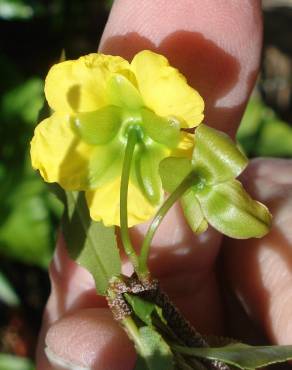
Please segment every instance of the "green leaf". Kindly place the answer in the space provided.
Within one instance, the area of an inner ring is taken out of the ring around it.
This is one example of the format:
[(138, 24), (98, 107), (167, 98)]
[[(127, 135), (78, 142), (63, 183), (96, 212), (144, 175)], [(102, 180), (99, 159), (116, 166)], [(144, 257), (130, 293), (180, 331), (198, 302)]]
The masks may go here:
[(120, 144), (118, 140), (114, 140), (107, 145), (100, 145), (96, 146), (94, 153), (91, 158), (89, 166), (89, 175), (88, 180), (91, 187), (92, 188), (100, 187), (109, 182), (121, 174), (123, 160), (124, 154), (124, 148)]
[(12, 286), (3, 273), (0, 270), (0, 301), (4, 302), (6, 305), (11, 306), (17, 306), (20, 304), (20, 300)]
[(91, 219), (89, 214), (87, 205), (83, 193), (73, 192), (66, 192), (66, 198), (67, 202), (62, 224), (62, 228), (69, 254), (74, 260), (89, 271), (92, 275), (95, 281), (96, 287), (98, 293), (104, 295), (108, 286), (108, 282), (112, 277), (120, 274), (121, 270), (121, 264), (117, 246), (114, 227), (106, 227), (100, 222), (96, 222)]
[(142, 108), (141, 112), (144, 125), (143, 126), (147, 135), (151, 137), (151, 139), (170, 148), (175, 148), (178, 144), (180, 137), (180, 127), (179, 123), (175, 119), (160, 117), (150, 110), (146, 108)]
[(107, 143), (113, 139), (116, 135), (121, 125), (121, 110), (119, 107), (111, 106), (106, 106), (96, 111), (90, 112), (82, 112), (77, 114), (72, 120), (75, 130), (80, 137), (86, 142), (91, 145), (102, 145)]
[(254, 237), (259, 238), (267, 234), (271, 225), (271, 216), (267, 208), (262, 204), (252, 199), (246, 192), (239, 181), (235, 180), (231, 180), (211, 187), (206, 187), (203, 191), (195, 193), (200, 202), (201, 207), (206, 218), (211, 225), (222, 233), (230, 237), (241, 239)]
[(190, 348), (178, 346), (174, 346), (174, 349), (183, 354), (209, 359), (222, 361), (226, 363), (237, 367), (244, 370), (250, 370), (276, 363), (283, 362), (292, 359), (292, 345), (282, 346), (267, 346), (255, 347), (242, 344), (233, 344), (224, 347), (208, 348)]
[(292, 127), (288, 124), (276, 118), (266, 121), (263, 125), (258, 141), (256, 149), (256, 154), (260, 156), (290, 157), (292, 156)]
[(1, 112), (2, 118), (8, 119), (12, 119), (16, 117), (22, 120), (26, 123), (30, 124), (35, 123), (38, 113), (41, 108), (43, 104), (43, 82), (40, 78), (34, 77), (27, 80), (18, 86), (12, 89), (6, 93), (3, 97), (1, 104)]
[(252, 98), (249, 102), (242, 118), (240, 126), (238, 130), (237, 135), (238, 140), (241, 140), (246, 137), (250, 137), (255, 136), (257, 132), (262, 121), (265, 116), (265, 112), (267, 108), (260, 100), (256, 98)]
[(35, 369), (31, 361), (25, 358), (20, 357), (8, 354), (1, 353), (0, 356), (0, 370), (31, 370)]
[(202, 124), (195, 130), (195, 143), (192, 162), (194, 170), (195, 170), (205, 179), (208, 184), (216, 184), (237, 177), (244, 169), (247, 165), (248, 161), (244, 154), (240, 152), (240, 151), (228, 136), (224, 133)]
[(108, 81), (107, 88), (108, 97), (110, 104), (120, 107), (125, 108), (132, 110), (138, 109), (143, 106), (143, 102), (141, 96), (136, 88), (127, 78), (120, 74), (116, 74)]
[(152, 325), (152, 321), (151, 316), (154, 311), (155, 311), (156, 307), (154, 303), (146, 301), (139, 297), (131, 294), (125, 293), (124, 296), (127, 301), (133, 310), (137, 317), (147, 325), (150, 326)]
[[(174, 370), (174, 364), (173, 355), (168, 345), (160, 335), (156, 332), (154, 328), (147, 326), (139, 328), (139, 340), (140, 344), (139, 348), (139, 352), (145, 361), (145, 369), (150, 370)], [(144, 369), (141, 366), (140, 369)]]
[(202, 212), (200, 204), (197, 199), (194, 191), (193, 190), (189, 190), (188, 192), (181, 197), (181, 203), (183, 210), (184, 214), (189, 225), (195, 234), (200, 234), (206, 231), (208, 227), (208, 223), (204, 216), (203, 212)]
[(52, 214), (50, 213), (48, 205), (48, 196), (45, 191), (46, 187), (44, 183), (34, 174), (26, 175), (19, 179), (20, 183), (12, 189), (7, 197), (2, 199), (2, 206), (5, 213), (5, 217), (2, 222), (0, 230), (0, 249), (1, 253), (10, 257), (26, 263), (35, 264), (43, 267), (47, 266), (52, 254), (53, 236)]
[(160, 176), (161, 176), (162, 184), (164, 189), (169, 192), (173, 192), (180, 184), (185, 177), (192, 171), (191, 161), (185, 158), (169, 157), (161, 161), (159, 168)]

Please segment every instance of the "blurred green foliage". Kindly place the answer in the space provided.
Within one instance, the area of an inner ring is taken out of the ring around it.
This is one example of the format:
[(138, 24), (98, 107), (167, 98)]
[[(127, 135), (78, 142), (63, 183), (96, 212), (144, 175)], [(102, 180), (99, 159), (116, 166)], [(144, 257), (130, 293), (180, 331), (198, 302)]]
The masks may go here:
[(249, 157), (255, 157), (259, 156), (268, 157), (277, 157), (292, 158), (292, 127), (289, 123), (282, 121), (272, 109), (265, 105), (260, 98), (252, 98), (247, 107), (237, 134), (237, 138), (243, 149)]
[[(49, 292), (49, 285), (46, 269), (52, 255), (60, 216), (62, 211), (60, 203), (48, 191), (48, 187), (31, 167), (29, 155), (29, 145), (37, 121), (38, 113), (43, 104), (43, 82), (47, 72), (52, 64), (58, 61), (61, 51), (65, 48), (68, 58), (74, 58), (96, 50), (112, 2), (107, 0), (0, 0), (0, 27), (1, 39), (0, 64), (0, 203), (0, 352), (10, 353), (16, 356), (0, 354), (0, 370), (32, 370), (31, 362), (18, 356), (24, 353), (8, 341), (6, 334), (12, 332), (30, 357), (34, 356), (36, 339), (39, 329), (43, 308)], [(19, 328), (13, 326), (16, 321), (22, 323)], [(28, 328), (23, 332), (22, 327)]]
[[(51, 64), (57, 61), (64, 46), (70, 58), (96, 50), (101, 31), (106, 19), (107, 13), (111, 5), (111, 1), (80, 1), (54, 0), (41, 2), (36, 0), (0, 0), (0, 25), (1, 33), (6, 36), (0, 54), (0, 75), (1, 81), (0, 114), (1, 118), (0, 131), (0, 200), (1, 204), (0, 215), (0, 254), (14, 260), (43, 267), (47, 267), (52, 254), (56, 230), (61, 211), (60, 205), (51, 194), (47, 191), (47, 187), (35, 171), (31, 169), (29, 154), (29, 144), (37, 119), (38, 113), (43, 104), (43, 80)], [(39, 32), (39, 37), (34, 37), (35, 32)]]
[(0, 194), (1, 209), (0, 218), (0, 254), (8, 256), (25, 262), (43, 266), (47, 266), (52, 250), (54, 230), (54, 219), (58, 214), (57, 204), (48, 193), (45, 185), (31, 168), (29, 156), (29, 142), (33, 132), (33, 128), (37, 118), (38, 112), (43, 103), (43, 84), (40, 78), (32, 77), (5, 91), (0, 102), (1, 126), (1, 146), (0, 179), (1, 183)]
[(21, 357), (5, 354), (0, 354), (0, 370), (34, 370), (34, 366), (33, 366), (32, 362), (27, 359)]

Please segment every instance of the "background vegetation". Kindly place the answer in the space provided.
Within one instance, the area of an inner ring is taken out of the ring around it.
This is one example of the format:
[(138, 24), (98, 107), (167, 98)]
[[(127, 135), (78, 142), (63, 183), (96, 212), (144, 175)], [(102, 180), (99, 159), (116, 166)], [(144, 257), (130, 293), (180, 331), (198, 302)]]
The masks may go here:
[[(34, 355), (35, 345), (41, 319), (41, 313), (49, 292), (49, 284), (47, 274), (47, 266), (52, 254), (59, 217), (62, 211), (59, 204), (47, 190), (46, 185), (31, 168), (28, 152), (29, 144), (40, 108), (43, 102), (43, 80), (50, 66), (58, 60), (62, 49), (66, 49), (67, 58), (73, 58), (96, 50), (111, 4), (109, 0), (0, 0), (0, 26), (2, 45), (0, 52), (0, 185), (0, 370), (26, 370), (34, 368), (31, 360)], [(262, 72), (256, 89), (245, 114), (238, 135), (238, 139), (242, 147), (250, 157), (265, 156), (292, 157), (292, 96), (291, 92), (292, 72), (292, 45), (290, 40), (291, 34), (292, 9), (290, 0), (277, 2), (270, 0), (264, 1), (265, 15), (265, 45), (263, 55)]]

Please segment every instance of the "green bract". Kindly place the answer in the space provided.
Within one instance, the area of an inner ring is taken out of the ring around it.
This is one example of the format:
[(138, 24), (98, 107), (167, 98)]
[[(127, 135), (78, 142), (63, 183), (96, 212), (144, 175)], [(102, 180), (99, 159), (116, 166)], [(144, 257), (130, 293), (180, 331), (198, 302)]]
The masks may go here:
[(195, 144), (192, 159), (170, 157), (163, 160), (160, 165), (160, 172), (164, 189), (169, 192), (174, 191), (191, 171), (196, 174), (193, 186), (182, 196), (181, 202), (186, 219), (194, 232), (199, 233), (206, 231), (209, 222), (216, 229), (228, 236), (238, 238), (262, 237), (268, 232), (271, 222), (271, 216), (267, 208), (262, 204), (252, 199), (246, 192), (239, 181), (234, 179), (244, 170), (248, 162), (247, 158), (242, 154), (227, 135), (205, 125), (200, 125), (195, 131)]

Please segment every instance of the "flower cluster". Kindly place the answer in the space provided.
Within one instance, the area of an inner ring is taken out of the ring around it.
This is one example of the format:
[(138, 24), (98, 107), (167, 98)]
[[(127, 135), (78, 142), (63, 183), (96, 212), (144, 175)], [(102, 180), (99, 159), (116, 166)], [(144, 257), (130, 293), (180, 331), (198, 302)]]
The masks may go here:
[(200, 95), (188, 85), (185, 78), (175, 68), (171, 67), (165, 57), (149, 51), (142, 51), (135, 56), (131, 63), (120, 57), (100, 54), (91, 54), (75, 60), (70, 60), (54, 65), (49, 72), (45, 84), (45, 95), (52, 112), (51, 116), (40, 123), (36, 128), (31, 144), (32, 167), (39, 170), (45, 181), (58, 183), (66, 190), (85, 191), (91, 217), (95, 220), (102, 220), (105, 225), (120, 225), (119, 205), (121, 173), (128, 132), (133, 126), (137, 130), (139, 139), (134, 152), (129, 185), (128, 208), (129, 226), (146, 221), (152, 217), (163, 200), (163, 191), (159, 168), (160, 161), (168, 157), (190, 157), (193, 147), (193, 136), (180, 129), (194, 127), (200, 124), (203, 118), (204, 103)]

